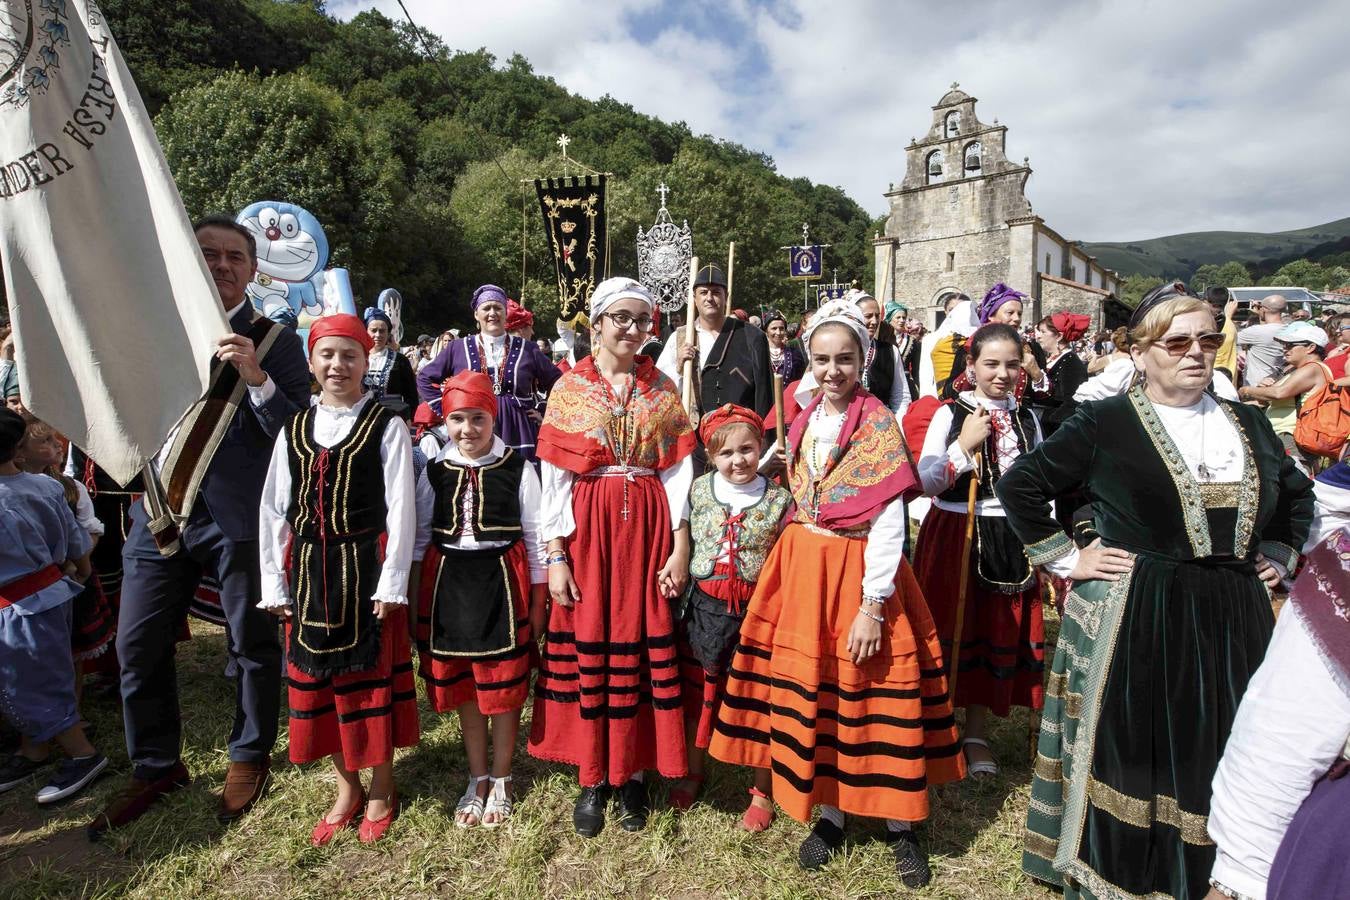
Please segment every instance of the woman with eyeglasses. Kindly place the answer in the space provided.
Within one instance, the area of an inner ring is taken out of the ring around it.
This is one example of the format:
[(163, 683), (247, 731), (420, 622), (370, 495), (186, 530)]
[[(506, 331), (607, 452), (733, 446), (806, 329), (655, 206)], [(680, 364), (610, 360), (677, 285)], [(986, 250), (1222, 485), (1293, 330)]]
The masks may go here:
[(529, 744), (531, 755), (577, 766), (581, 790), (572, 815), (576, 833), (592, 838), (603, 829), (608, 801), (616, 794), (619, 825), (629, 832), (645, 828), (649, 810), (644, 771), (654, 769), (667, 778), (683, 778), (688, 772), (678, 653), (672, 600), (685, 590), (689, 568), (688, 498), (693, 479), (694, 432), (672, 381), (638, 351), (652, 326), (653, 302), (647, 290), (631, 278), (615, 277), (598, 284), (590, 300), (591, 354), (578, 360), (552, 391), (539, 442), (543, 489), (543, 536), (546, 541), (550, 606)]
[(508, 334), (506, 326), (508, 298), (502, 288), (488, 284), (475, 289), (472, 301), (473, 314), (479, 331), (451, 341), (417, 373), (417, 392), (436, 415), (440, 414), (441, 383), (461, 371), (478, 371), (490, 376), (498, 402), (495, 431), (505, 444), (532, 462), (536, 461), (536, 441), (542, 417), (538, 396), (547, 395), (562, 373), (532, 340)]
[[(1295, 466), (1263, 414), (1250, 406), (1215, 399), (1206, 391), (1222, 339), (1207, 303), (1166, 286), (1145, 297), (1131, 319), (1131, 354), (1142, 381), (1124, 394), (1084, 404), (1046, 441), (1016, 461), (995, 487), (1010, 525), (1024, 544), (1030, 561), (1071, 582), (1047, 687), (1028, 817), (1023, 867), (1030, 875), (1063, 888), (1066, 897), (1164, 896), (1194, 900), (1205, 897), (1216, 850), (1206, 830), (1214, 774), (1246, 685), (1262, 659), (1274, 625), (1269, 592), (1291, 571), (1310, 529), (1313, 510), (1312, 484)], [(1080, 549), (1064, 534), (1051, 512), (1051, 498), (1082, 489), (1093, 511), (1096, 540)]]

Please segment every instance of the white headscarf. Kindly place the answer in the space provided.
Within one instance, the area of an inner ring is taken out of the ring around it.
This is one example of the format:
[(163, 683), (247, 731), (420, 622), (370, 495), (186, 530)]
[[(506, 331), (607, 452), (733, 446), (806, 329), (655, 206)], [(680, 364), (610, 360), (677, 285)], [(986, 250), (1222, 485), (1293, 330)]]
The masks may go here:
[(589, 312), (591, 321), (596, 321), (606, 310), (609, 306), (622, 299), (636, 299), (645, 303), (649, 310), (654, 308), (654, 302), (650, 293), (636, 280), (622, 276), (614, 276), (603, 281), (594, 289), (589, 302)]
[(871, 338), (860, 310), (852, 299), (840, 299), (827, 302), (816, 311), (802, 337), (804, 347), (810, 352), (810, 339), (818, 328), (826, 324), (842, 324), (851, 329), (857, 338), (860, 347), (865, 350), (871, 344)]
[(975, 304), (971, 301), (962, 301), (953, 308), (936, 330), (935, 335), (940, 336), (954, 333), (959, 335), (963, 338), (970, 338), (980, 326)]

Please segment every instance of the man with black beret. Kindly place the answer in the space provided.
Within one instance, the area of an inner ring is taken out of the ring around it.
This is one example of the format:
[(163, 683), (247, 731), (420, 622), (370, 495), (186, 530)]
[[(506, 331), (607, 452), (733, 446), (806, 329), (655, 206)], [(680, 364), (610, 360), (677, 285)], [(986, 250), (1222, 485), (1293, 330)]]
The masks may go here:
[[(667, 342), (656, 365), (682, 389), (684, 362), (691, 359), (696, 361), (694, 393), (696, 411), (713, 411), (727, 402), (750, 409), (763, 417), (773, 405), (772, 374), (767, 339), (763, 332), (727, 314), (727, 278), (718, 266), (710, 264), (702, 267), (695, 277), (693, 291), (697, 311), (696, 344), (685, 344), (685, 328), (679, 327)], [(696, 455), (704, 462), (701, 446)]]

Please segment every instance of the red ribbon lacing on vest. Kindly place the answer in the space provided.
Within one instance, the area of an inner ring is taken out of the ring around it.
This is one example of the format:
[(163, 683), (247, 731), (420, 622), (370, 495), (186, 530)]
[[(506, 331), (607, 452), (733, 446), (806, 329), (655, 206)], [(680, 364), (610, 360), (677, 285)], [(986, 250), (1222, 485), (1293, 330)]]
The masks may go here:
[(92, 459), (86, 458), (84, 465), (83, 482), (91, 498), (95, 497), (98, 492), (96, 485), (95, 474), (95, 465)]
[[(742, 615), (744, 605), (753, 595), (754, 586), (739, 576), (739, 556), (740, 552), (739, 533), (745, 510), (726, 518), (723, 535), (717, 542), (718, 549), (715, 553), (714, 578), (700, 582), (699, 588), (709, 595), (726, 601), (728, 614)], [(723, 550), (727, 558), (722, 560)]]
[[(330, 467), (330, 453), (328, 448), (322, 448), (315, 461), (313, 469), (317, 477), (317, 514), (319, 522), (320, 541), (322, 558), (320, 568), (325, 612), (328, 606), (327, 569), (327, 530), (325, 499), (326, 477)], [(325, 624), (330, 624), (325, 617)]]

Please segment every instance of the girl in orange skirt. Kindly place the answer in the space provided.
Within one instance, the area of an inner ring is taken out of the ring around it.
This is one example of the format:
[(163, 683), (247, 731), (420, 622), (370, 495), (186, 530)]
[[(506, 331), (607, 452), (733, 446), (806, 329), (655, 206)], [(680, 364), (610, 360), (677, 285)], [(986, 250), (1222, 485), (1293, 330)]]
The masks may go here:
[(970, 484), (979, 458), (975, 542), (972, 548), (961, 646), (955, 660), (960, 672), (955, 706), (967, 708), (963, 745), (971, 775), (996, 775), (998, 768), (987, 741), (989, 711), (1005, 718), (1013, 705), (1039, 710), (1043, 704), (1044, 634), (1039, 586), (1022, 544), (1011, 531), (993, 489), (1000, 476), (1019, 457), (1040, 443), (1040, 428), (1034, 412), (1018, 404), (1015, 394), (1021, 372), (1022, 343), (1016, 331), (1006, 323), (983, 325), (971, 339), (966, 376), (973, 387), (939, 409), (931, 420), (918, 466), (925, 494), (934, 498), (932, 510), (924, 520), (916, 545), (915, 574), (932, 610), (945, 655), (950, 658), (962, 573), (952, 564), (964, 541)]
[[(468, 786), (457, 805), (455, 822), (458, 827), (497, 827), (511, 815), (514, 800), (510, 788), (513, 756), (522, 709), (528, 694), (534, 638), (543, 625), (547, 584), (540, 527), (540, 481), (531, 463), (493, 434), (497, 404), (490, 376), (465, 370), (442, 385), (442, 407), (449, 441), (425, 471), (435, 495), (432, 529), (433, 550), (423, 558), (418, 637), (420, 669), (430, 704), (439, 712), (458, 710), (470, 772)], [(489, 722), (493, 755), (490, 774), (488, 758)]]
[(923, 886), (932, 876), (911, 824), (928, 816), (927, 786), (961, 779), (964, 772), (935, 630), (920, 590), (900, 552), (906, 523), (902, 497), (917, 490), (917, 477), (895, 417), (882, 402), (858, 386), (860, 364), (869, 336), (857, 307), (847, 300), (823, 305), (805, 334), (810, 367), (822, 390), (799, 414), (789, 432), (788, 475), (797, 510), (763, 568), (741, 630), (740, 644), (728, 670), (725, 697), (711, 745), (711, 755), (725, 762), (773, 770), (773, 798), (793, 819), (808, 821), (815, 806), (822, 816), (798, 851), (804, 868), (822, 867), (843, 845), (844, 813), (887, 819), (898, 875), (907, 887)]
[[(417, 744), (419, 730), (407, 619), (407, 588), (417, 541), (414, 470), (408, 429), (399, 418), (364, 392), (361, 384), (372, 342), (361, 320), (350, 314), (336, 314), (320, 318), (309, 331), (310, 369), (322, 389), (318, 403), (294, 415), (277, 439), (263, 489), (259, 549), (263, 596), (259, 606), (286, 619), (290, 759), (298, 764), (330, 756), (337, 775), (338, 791), (330, 811), (312, 828), (311, 843), (321, 847), (359, 819), (359, 839), (366, 844), (383, 837), (398, 814), (393, 772), (394, 749)], [(362, 769), (373, 769), (369, 792), (362, 788)]]

